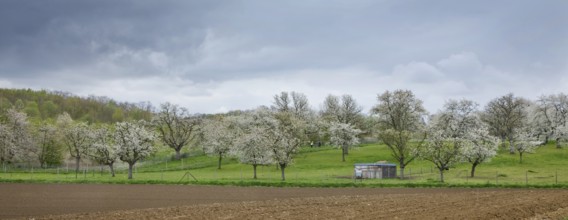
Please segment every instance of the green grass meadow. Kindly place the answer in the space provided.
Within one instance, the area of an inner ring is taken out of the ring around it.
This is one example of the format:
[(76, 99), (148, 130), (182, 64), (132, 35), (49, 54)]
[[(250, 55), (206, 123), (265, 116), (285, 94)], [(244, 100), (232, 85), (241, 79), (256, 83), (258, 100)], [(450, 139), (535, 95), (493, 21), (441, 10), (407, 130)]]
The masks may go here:
[(184, 152), (190, 156), (178, 161), (172, 160), (173, 150), (165, 148), (152, 157), (137, 164), (133, 180), (127, 180), (127, 170), (125, 164), (116, 164), (117, 177), (110, 177), (107, 166), (82, 165), (81, 172), (76, 175), (73, 167), (62, 166), (58, 168), (45, 169), (26, 167), (15, 168), (4, 164), (0, 173), (0, 182), (84, 183), (149, 184), (194, 184), (256, 186), (295, 186), (318, 187), (511, 187), (568, 188), (568, 149), (556, 149), (553, 142), (537, 149), (535, 153), (523, 155), (523, 164), (519, 163), (519, 154), (510, 155), (505, 149), (489, 162), (477, 166), (475, 178), (469, 177), (471, 165), (467, 163), (461, 164), (445, 172), (445, 183), (439, 182), (439, 173), (429, 161), (415, 160), (408, 165), (405, 171), (405, 179), (375, 179), (353, 180), (353, 163), (369, 163), (386, 160), (394, 164), (389, 150), (382, 144), (367, 144), (350, 150), (345, 162), (341, 162), (341, 150), (332, 147), (304, 148), (297, 155), (293, 164), (286, 168), (286, 181), (281, 181), (280, 171), (275, 165), (257, 167), (258, 180), (252, 178), (253, 170), (251, 165), (239, 164), (237, 160), (232, 158), (224, 158), (221, 170), (217, 169), (217, 158), (208, 156), (199, 151)]

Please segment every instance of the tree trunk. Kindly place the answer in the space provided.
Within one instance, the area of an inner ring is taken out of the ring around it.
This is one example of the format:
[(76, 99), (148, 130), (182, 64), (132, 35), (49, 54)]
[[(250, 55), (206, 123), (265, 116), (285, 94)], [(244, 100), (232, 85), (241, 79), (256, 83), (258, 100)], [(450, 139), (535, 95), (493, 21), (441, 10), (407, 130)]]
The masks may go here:
[(108, 164), (110, 171), (112, 177), (115, 177), (114, 166), (113, 168), (113, 163), (109, 164)]
[(545, 139), (544, 144), (545, 145), (549, 143), (549, 135), (545, 135)]
[(515, 152), (514, 143), (512, 139), (509, 139), (509, 152), (510, 154), (514, 154)]
[(501, 147), (504, 149), (506, 149), (506, 137), (501, 137)]
[(75, 174), (76, 172), (76, 180), (78, 177), (78, 175), (80, 167), (80, 161), (81, 157), (79, 156), (77, 156), (75, 157), (76, 161), (76, 167), (75, 172), (76, 170)]
[(129, 164), (128, 179), (132, 179), (132, 172), (134, 163), (129, 163)]
[(523, 159), (522, 155), (523, 157), (523, 152), (519, 152), (520, 158), (520, 162), (522, 165), (523, 161), (522, 159)]
[(280, 164), (281, 174), (282, 181), (285, 181), (285, 171), (286, 165), (284, 164)]
[(257, 164), (253, 164), (252, 167), (253, 165), (253, 171), (254, 175), (253, 173), (253, 179), (257, 179)]
[(558, 137), (557, 139), (556, 137), (556, 147), (557, 149), (561, 149), (562, 148), (560, 144), (560, 140), (562, 140)]
[(444, 176), (443, 172), (444, 174), (444, 170), (442, 167), (440, 170), (439, 168), (440, 174), (440, 180), (443, 184), (444, 182)]
[(222, 157), (222, 153), (219, 153), (218, 164), (218, 169), (221, 169)]
[(477, 167), (478, 163), (473, 163), (472, 166), (471, 170), (471, 174), (470, 177), (473, 178), (475, 173), (476, 165)]
[(177, 148), (179, 149), (175, 149), (176, 153), (175, 159), (178, 160), (182, 159), (181, 158), (181, 152), (180, 154), (181, 148)]
[(404, 169), (405, 169), (404, 165), (401, 165), (400, 168), (400, 179), (404, 179)]
[(342, 147), (342, 162), (345, 162), (345, 148)]
[(347, 155), (349, 154), (349, 149), (347, 145), (345, 145), (343, 146), (344, 150), (344, 154)]

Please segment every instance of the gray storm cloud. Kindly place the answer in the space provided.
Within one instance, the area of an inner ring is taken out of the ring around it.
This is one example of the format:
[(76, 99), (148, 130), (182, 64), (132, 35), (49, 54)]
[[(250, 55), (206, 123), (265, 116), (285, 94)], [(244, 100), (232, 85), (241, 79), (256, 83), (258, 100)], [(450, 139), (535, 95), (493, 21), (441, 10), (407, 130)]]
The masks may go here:
[(0, 87), (61, 90), (83, 95), (102, 95), (123, 101), (150, 101), (156, 104), (167, 101), (183, 105), (196, 112), (216, 112), (270, 104), (272, 95), (284, 90), (293, 90), (306, 93), (316, 108), (327, 94), (353, 94), (368, 110), (375, 102), (376, 95), (388, 89), (412, 89), (423, 100), (431, 112), (439, 108), (449, 98), (469, 98), (483, 104), (490, 99), (508, 92), (533, 98), (543, 93), (568, 92), (568, 1), (482, 1), (468, 2), (446, 1), (289, 1), (283, 2), (261, 1), (51, 1), (7, 0), (0, 8)]

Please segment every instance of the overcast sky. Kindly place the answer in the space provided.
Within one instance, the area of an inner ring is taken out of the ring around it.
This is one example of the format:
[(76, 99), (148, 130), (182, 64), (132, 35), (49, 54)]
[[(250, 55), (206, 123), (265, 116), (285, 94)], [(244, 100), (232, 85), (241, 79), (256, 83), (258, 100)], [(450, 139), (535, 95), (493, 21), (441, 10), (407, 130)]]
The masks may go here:
[(75, 0), (3, 0), (0, 4), (0, 87), (42, 89), (66, 91), (79, 95), (107, 96), (116, 100), (133, 102), (150, 101), (156, 106), (167, 101), (186, 107), (192, 112), (212, 113), (271, 104), (273, 95), (282, 91), (297, 91), (306, 94), (314, 108), (318, 108), (327, 94), (352, 94), (367, 112), (376, 102), (376, 96), (386, 90), (410, 89), (421, 99), (428, 110), (434, 114), (449, 99), (472, 99), (483, 107), (487, 101), (510, 92), (533, 99), (543, 94), (568, 92), (568, 1), (522, 1), (518, 0), (504, 1), (421, 1), (363, 1), (306, 0), (290, 1), (241, 1), (235, 0), (215, 1)]

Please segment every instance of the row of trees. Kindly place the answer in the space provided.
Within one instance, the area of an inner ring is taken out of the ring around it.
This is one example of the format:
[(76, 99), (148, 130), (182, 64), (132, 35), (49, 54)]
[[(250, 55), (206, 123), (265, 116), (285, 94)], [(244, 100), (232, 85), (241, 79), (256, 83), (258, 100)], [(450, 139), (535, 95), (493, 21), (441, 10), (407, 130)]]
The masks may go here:
[(25, 113), (15, 108), (7, 109), (0, 123), (0, 161), (4, 163), (34, 157), (43, 165), (61, 161), (63, 150), (76, 161), (76, 171), (79, 172), (79, 162), (85, 157), (111, 167), (119, 159), (129, 164), (129, 179), (134, 164), (156, 150), (154, 141), (159, 138), (161, 142), (175, 151), (176, 159), (180, 159), (182, 149), (187, 146), (201, 146), (205, 152), (218, 158), (219, 170), (225, 156), (235, 157), (242, 163), (252, 165), (255, 179), (257, 166), (276, 164), (282, 172), (282, 179), (285, 180), (285, 169), (290, 165), (301, 146), (329, 143), (341, 149), (342, 162), (349, 153), (349, 149), (359, 143), (361, 138), (376, 135), (388, 148), (400, 167), (400, 176), (404, 179), (404, 171), (407, 165), (418, 158), (430, 161), (438, 168), (443, 182), (443, 172), (458, 163), (467, 162), (472, 164), (471, 174), (473, 178), (477, 166), (496, 155), (498, 144), (509, 145), (510, 153), (519, 153), (521, 163), (523, 154), (531, 151), (541, 143), (555, 138), (558, 148), (561, 139), (567, 136), (568, 98), (563, 94), (544, 96), (534, 102), (508, 94), (490, 101), (483, 110), (478, 110), (479, 104), (469, 100), (449, 100), (441, 111), (431, 115), (424, 109), (422, 102), (409, 90), (395, 90), (381, 93), (370, 115), (364, 115), (361, 107), (351, 95), (326, 96), (319, 111), (312, 110), (305, 94), (294, 92), (285, 92), (275, 95), (271, 106), (245, 111), (237, 111), (215, 115), (191, 115), (187, 109), (168, 103), (163, 104), (150, 121), (123, 122), (112, 124), (89, 124), (72, 120), (69, 114), (60, 114), (53, 123), (44, 122), (31, 126)]
[(472, 163), (471, 174), (473, 178), (477, 166), (495, 156), (499, 142), (496, 137), (500, 139), (504, 147), (508, 141), (510, 154), (518, 153), (522, 164), (523, 154), (527, 152), (531, 152), (538, 146), (546, 143), (551, 138), (556, 139), (557, 147), (560, 148), (560, 139), (566, 139), (567, 134), (568, 102), (567, 96), (563, 94), (543, 96), (536, 102), (531, 101), (508, 94), (490, 101), (483, 111), (478, 111), (478, 104), (469, 100), (449, 100), (441, 111), (430, 116), (422, 106), (422, 102), (414, 96), (413, 92), (406, 90), (397, 90), (393, 92), (388, 91), (378, 96), (379, 103), (371, 111), (378, 117), (379, 137), (390, 149), (394, 158), (398, 161), (400, 168), (400, 176), (404, 178), (404, 168), (417, 157), (430, 161), (439, 169), (441, 182), (443, 179), (443, 172), (458, 163), (463, 162)]
[[(340, 99), (334, 96), (329, 96), (327, 100), (335, 100), (330, 102), (335, 109), (321, 112), (329, 118), (321, 117), (310, 108), (307, 97), (303, 94), (294, 92), (284, 92), (274, 96), (274, 101), (271, 107), (262, 106), (256, 109), (247, 111), (239, 111), (207, 117), (196, 118), (188, 116), (185, 109), (167, 103), (163, 105), (158, 118), (179, 118), (177, 124), (187, 123), (187, 126), (177, 126), (169, 120), (161, 120), (160, 133), (166, 139), (165, 143), (177, 152), (187, 143), (192, 139), (188, 128), (190, 124), (199, 128), (194, 137), (199, 136), (199, 142), (206, 153), (218, 157), (218, 168), (221, 168), (222, 159), (228, 156), (237, 158), (241, 163), (250, 164), (253, 169), (253, 178), (257, 178), (256, 171), (258, 166), (276, 164), (281, 171), (281, 178), (285, 181), (285, 170), (292, 163), (295, 156), (301, 147), (315, 141), (322, 142), (326, 137), (333, 143), (343, 149), (343, 161), (348, 148), (358, 143), (358, 136), (362, 132), (350, 124), (341, 122), (341, 120), (352, 120), (356, 117), (363, 117), (360, 113), (361, 109), (350, 96), (344, 96)], [(170, 141), (176, 137), (182, 137), (181, 133), (186, 134), (185, 138), (179, 138), (180, 141)], [(344, 105), (338, 100), (348, 100), (349, 105)], [(355, 116), (345, 116), (351, 113)], [(342, 106), (351, 106), (346, 109)]]
[(54, 124), (44, 123), (38, 126), (30, 126), (26, 114), (12, 108), (7, 111), (4, 122), (0, 124), (0, 163), (11, 163), (17, 161), (32, 161), (37, 159), (41, 167), (60, 163), (63, 158), (63, 153), (67, 152), (70, 157), (75, 159), (75, 173), (79, 172), (81, 159), (86, 157), (99, 163), (110, 167), (111, 175), (114, 176), (114, 163), (119, 160), (129, 164), (129, 178), (132, 178), (132, 168), (136, 162), (146, 157), (155, 151), (154, 141), (155, 137), (154, 132), (150, 130), (144, 121), (118, 122), (113, 125), (103, 124), (99, 125), (89, 125), (84, 122), (76, 122), (66, 113), (60, 115)]

